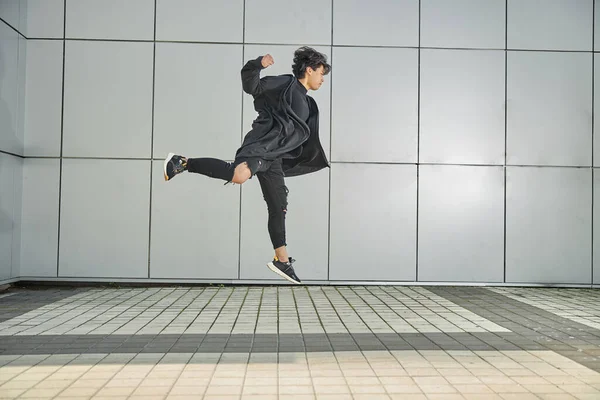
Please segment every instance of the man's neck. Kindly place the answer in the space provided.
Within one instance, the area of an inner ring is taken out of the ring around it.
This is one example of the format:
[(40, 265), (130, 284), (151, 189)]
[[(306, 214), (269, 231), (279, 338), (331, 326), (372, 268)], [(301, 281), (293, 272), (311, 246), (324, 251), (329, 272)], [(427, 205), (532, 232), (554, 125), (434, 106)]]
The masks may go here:
[(307, 83), (308, 79), (306, 78), (301, 78), (303, 79), (298, 79), (299, 82), (305, 87), (307, 91), (309, 90), (308, 81)]

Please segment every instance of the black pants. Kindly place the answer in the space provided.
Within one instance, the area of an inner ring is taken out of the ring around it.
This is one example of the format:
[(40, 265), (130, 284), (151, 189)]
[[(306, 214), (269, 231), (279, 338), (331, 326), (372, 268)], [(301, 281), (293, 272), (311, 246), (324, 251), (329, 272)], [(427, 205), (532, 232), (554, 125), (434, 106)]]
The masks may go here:
[(243, 162), (247, 162), (253, 176), (258, 178), (268, 211), (268, 230), (272, 244), (274, 249), (287, 245), (286, 241), (285, 224), (285, 219), (287, 211), (289, 191), (285, 184), (281, 159), (270, 161), (259, 159), (238, 159), (231, 163), (212, 158), (189, 158), (187, 161), (187, 168), (188, 172), (197, 173), (214, 178), (224, 180), (228, 182), (233, 178), (234, 171), (236, 166)]

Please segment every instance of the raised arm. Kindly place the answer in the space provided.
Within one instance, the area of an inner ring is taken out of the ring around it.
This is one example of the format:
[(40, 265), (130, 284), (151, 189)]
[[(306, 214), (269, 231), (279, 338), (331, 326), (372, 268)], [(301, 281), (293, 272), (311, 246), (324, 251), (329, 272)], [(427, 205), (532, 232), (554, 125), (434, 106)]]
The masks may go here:
[(259, 95), (263, 90), (260, 79), (260, 74), (261, 70), (273, 64), (273, 59), (268, 53), (267, 55), (259, 57), (253, 60), (249, 60), (244, 66), (241, 71), (242, 87), (245, 92), (254, 96)]

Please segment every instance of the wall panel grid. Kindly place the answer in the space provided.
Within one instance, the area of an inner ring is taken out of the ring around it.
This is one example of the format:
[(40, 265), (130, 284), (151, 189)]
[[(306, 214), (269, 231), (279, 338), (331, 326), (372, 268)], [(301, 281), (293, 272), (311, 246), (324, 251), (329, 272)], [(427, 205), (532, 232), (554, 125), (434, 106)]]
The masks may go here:
[[(58, 159), (58, 224), (56, 278), (162, 279), (281, 282), (264, 271), (263, 255), (269, 256), (265, 217), (253, 216), (262, 199), (256, 186), (227, 188), (201, 177), (183, 177), (164, 189), (159, 164), (167, 152), (231, 159), (255, 115), (249, 95), (242, 94), (238, 71), (249, 58), (269, 51), (277, 64), (262, 74), (289, 73), (294, 49), (307, 44), (327, 54), (334, 68), (323, 89), (314, 95), (321, 110), (321, 133), (333, 167), (304, 179), (291, 178), (289, 230), (296, 252), (311, 263), (304, 268), (308, 282), (354, 281), (600, 284), (600, 263), (594, 253), (598, 239), (594, 197), (599, 159), (594, 121), (597, 66), (595, 16), (598, 8), (593, 0), (556, 0), (541, 7), (536, 0), (406, 0), (281, 2), (277, 0), (132, 0), (53, 0), (52, 21), (27, 27), (32, 58), (41, 53), (51, 61), (53, 77), (32, 65), (27, 73), (48, 83), (27, 89), (28, 100), (42, 93), (50, 104), (60, 104), (61, 118), (39, 105), (28, 107), (24, 157)], [(74, 249), (117, 249), (129, 235), (115, 236), (109, 225), (90, 235), (75, 235), (85, 210), (64, 207), (89, 197), (101, 216), (122, 213), (121, 219), (146, 239), (138, 241), (105, 271), (80, 270), (84, 255)], [(577, 259), (577, 275), (547, 274), (563, 267), (532, 243), (530, 247), (515, 246), (522, 233), (563, 247)], [(83, 194), (76, 188), (91, 184), (89, 175), (119, 197), (99, 202), (91, 185)], [(198, 243), (169, 236), (184, 225), (198, 232)], [(568, 227), (571, 239), (543, 236), (544, 230)], [(146, 215), (121, 210), (119, 200), (147, 209)], [(171, 210), (175, 191), (186, 195), (178, 209)], [(169, 268), (169, 249), (177, 252), (175, 272)], [(293, 212), (308, 214), (316, 210), (309, 226)], [(120, 178), (105, 181), (102, 170)], [(538, 269), (521, 274), (524, 263)], [(222, 219), (205, 210), (213, 208), (224, 215)], [(354, 223), (362, 227), (360, 234), (350, 232)], [(64, 22), (57, 36), (57, 19)], [(389, 207), (377, 212), (377, 203)]]

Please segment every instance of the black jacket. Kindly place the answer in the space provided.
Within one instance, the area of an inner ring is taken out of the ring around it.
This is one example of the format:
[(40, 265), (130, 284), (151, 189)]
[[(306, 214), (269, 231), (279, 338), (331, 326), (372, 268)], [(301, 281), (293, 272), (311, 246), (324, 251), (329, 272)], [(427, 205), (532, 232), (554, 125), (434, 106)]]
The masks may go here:
[(328, 162), (319, 139), (319, 113), (317, 105), (313, 98), (308, 95), (309, 111), (309, 117), (306, 123), (294, 113), (291, 107), (292, 86), (298, 80), (292, 75), (267, 76), (261, 79), (259, 74), (263, 68), (261, 62), (262, 56), (254, 60), (249, 60), (241, 70), (242, 86), (244, 91), (254, 97), (254, 107), (258, 114), (252, 125), (252, 130), (247, 133), (240, 148), (236, 151), (236, 158), (245, 158), (258, 157), (268, 160), (282, 159), (285, 176), (296, 176), (311, 173), (330, 166)]

